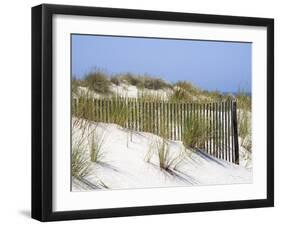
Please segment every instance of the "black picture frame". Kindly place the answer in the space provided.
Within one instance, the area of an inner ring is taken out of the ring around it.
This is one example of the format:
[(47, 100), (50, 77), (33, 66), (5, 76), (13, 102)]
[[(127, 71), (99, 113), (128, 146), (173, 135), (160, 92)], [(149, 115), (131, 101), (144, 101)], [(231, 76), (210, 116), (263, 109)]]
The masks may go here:
[[(71, 220), (75, 219), (98, 218), (130, 216), (141, 215), (203, 211), (237, 209), (264, 207), (269, 207), (274, 206), (274, 94), (274, 20), (266, 18), (243, 17), (199, 14), (153, 11), (136, 10), (128, 9), (106, 8), (75, 6), (57, 5), (43, 4), (32, 8), (32, 218), (42, 221)], [(254, 200), (199, 203), (189, 204), (175, 204), (156, 206), (150, 206), (123, 208), (97, 209), (93, 210), (79, 210), (56, 212), (52, 211), (52, 202), (53, 198), (52, 191), (52, 126), (53, 120), (52, 113), (53, 107), (52, 80), (52, 17), (56, 14), (124, 18), (188, 22), (237, 25), (258, 26), (267, 27), (267, 151), (267, 198)]]

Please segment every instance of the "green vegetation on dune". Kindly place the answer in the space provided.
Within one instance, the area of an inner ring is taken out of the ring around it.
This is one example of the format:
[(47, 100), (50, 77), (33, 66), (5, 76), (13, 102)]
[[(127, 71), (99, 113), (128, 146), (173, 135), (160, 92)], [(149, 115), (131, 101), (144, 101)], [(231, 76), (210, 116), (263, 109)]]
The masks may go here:
[[(155, 108), (165, 101), (173, 103), (197, 103), (201, 104), (206, 103), (226, 101), (230, 99), (237, 99), (238, 133), (241, 144), (244, 148), (250, 151), (252, 147), (251, 138), (251, 97), (239, 89), (236, 95), (221, 93), (218, 91), (209, 91), (203, 90), (186, 81), (179, 81), (174, 84), (168, 83), (161, 79), (147, 75), (140, 75), (129, 73), (110, 75), (102, 71), (96, 70), (86, 75), (84, 79), (78, 79), (73, 76), (72, 83), (72, 97), (76, 97), (73, 103), (72, 114), (76, 117), (99, 122), (108, 122), (117, 124), (123, 126), (127, 123), (130, 112), (128, 103), (123, 99), (127, 97), (122, 97), (110, 90), (113, 84), (118, 86), (126, 84), (138, 87), (136, 98), (139, 103), (147, 102), (155, 102)], [(192, 148), (199, 145), (205, 141), (204, 130), (208, 129), (201, 125), (199, 121), (195, 119), (189, 119), (184, 127), (185, 134), (183, 134), (183, 140), (186, 147)], [(97, 116), (94, 110), (100, 108), (99, 103), (94, 100), (92, 90), (105, 100), (105, 107), (109, 109), (106, 117)], [(142, 118), (141, 108), (144, 108), (135, 103), (135, 111), (138, 112), (140, 118), (137, 120), (142, 120), (143, 129), (147, 132), (151, 132), (155, 125), (151, 126), (151, 118), (146, 116)], [(79, 92), (79, 87), (88, 87), (87, 91)], [(161, 136), (166, 138), (167, 134)]]
[(206, 136), (206, 131), (209, 130), (209, 126), (204, 123), (196, 117), (189, 117), (191, 118), (187, 118), (186, 123), (184, 126), (183, 141), (184, 146), (187, 148), (193, 149), (196, 147), (202, 147), (208, 138)]
[(237, 106), (238, 110), (237, 114), (238, 122), (238, 134), (241, 139), (241, 144), (246, 150), (251, 151), (252, 151), (251, 132), (251, 116), (252, 112), (251, 101), (251, 97), (249, 96), (244, 92), (240, 90), (239, 90), (236, 97), (237, 99)]
[(148, 75), (135, 75), (131, 73), (127, 73), (123, 74), (119, 74), (111, 77), (110, 81), (116, 85), (118, 85), (123, 82), (137, 87), (141, 89), (145, 88), (147, 89), (156, 90), (168, 88), (169, 88), (173, 87), (160, 78), (155, 78)]
[(199, 88), (194, 86), (192, 83), (185, 81), (180, 81), (176, 83), (175, 84), (174, 86), (181, 88), (181, 89), (186, 91), (190, 93), (190, 94), (197, 95), (201, 93), (202, 92)]
[(102, 148), (104, 140), (104, 139), (98, 136), (98, 134), (94, 131), (93, 130), (92, 136), (90, 142), (90, 158), (92, 162), (101, 162), (103, 158)]
[(152, 90), (157, 90), (174, 87), (160, 78), (150, 76), (146, 74), (144, 75), (138, 75), (130, 73), (122, 73), (114, 75), (110, 75), (103, 71), (99, 70), (94, 70), (89, 73), (82, 79), (79, 80), (74, 77), (73, 76), (72, 80), (74, 84), (73, 87), (76, 87), (77, 85), (87, 87), (91, 90), (101, 94), (110, 94), (110, 84), (120, 85), (122, 83), (126, 83), (137, 87), (140, 89), (144, 89), (144, 88)]
[(194, 96), (193, 96), (185, 90), (180, 88), (174, 88), (173, 93), (169, 96), (169, 100), (173, 102), (184, 102), (184, 101), (188, 102), (192, 102), (194, 100)]
[(100, 71), (95, 71), (90, 73), (85, 77), (84, 82), (85, 86), (86, 86), (91, 90), (98, 92), (96, 93), (105, 94), (109, 94), (110, 92), (110, 82), (106, 74)]
[(80, 147), (76, 146), (73, 146), (72, 149), (72, 157), (71, 155), (72, 163), (71, 168), (72, 176), (78, 178), (82, 178), (90, 174), (90, 166), (89, 162), (85, 157), (85, 150)]
[(149, 74), (141, 75), (130, 73), (122, 73), (111, 75), (103, 71), (99, 70), (94, 70), (86, 75), (83, 79), (72, 78), (72, 92), (77, 93), (78, 86), (84, 87), (88, 87), (90, 91), (93, 91), (99, 94), (106, 96), (113, 96), (117, 95), (111, 92), (110, 87), (113, 83), (118, 86), (122, 84), (126, 84), (136, 86), (142, 95), (138, 95), (138, 98), (144, 96), (148, 97), (148, 95), (150, 99), (160, 99), (159, 94), (146, 92), (145, 90), (156, 90), (154, 91), (170, 89), (169, 100), (175, 102), (196, 102), (201, 103), (206, 102), (223, 101), (229, 98), (236, 98), (238, 101), (238, 108), (242, 108), (251, 111), (251, 97), (247, 96), (244, 92), (238, 91), (235, 97), (231, 94), (225, 94), (218, 91), (211, 91), (203, 90), (191, 83), (187, 81), (179, 81), (173, 84), (167, 82), (160, 78), (148, 75)]

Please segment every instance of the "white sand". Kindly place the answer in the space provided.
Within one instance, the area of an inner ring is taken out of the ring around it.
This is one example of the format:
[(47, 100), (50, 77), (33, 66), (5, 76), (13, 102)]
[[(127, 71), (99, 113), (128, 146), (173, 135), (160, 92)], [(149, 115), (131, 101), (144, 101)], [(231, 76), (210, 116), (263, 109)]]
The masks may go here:
[[(73, 180), (73, 191), (83, 191), (106, 187), (110, 189), (144, 188), (159, 187), (182, 186), (216, 185), (223, 184), (248, 183), (252, 183), (252, 174), (250, 154), (240, 147), (240, 165), (236, 165), (213, 157), (201, 151), (193, 152), (185, 149), (181, 142), (169, 141), (168, 143), (170, 150), (169, 157), (176, 159), (170, 170), (160, 170), (157, 154), (156, 143), (160, 138), (154, 134), (142, 132), (132, 132), (132, 140), (130, 140), (130, 132), (118, 125), (101, 123), (97, 124), (93, 123), (85, 133), (89, 133), (94, 128), (96, 128), (95, 132), (99, 138), (103, 138), (103, 142), (101, 150), (103, 155), (100, 163), (91, 163), (91, 171), (89, 175), (85, 177), (83, 181)], [(77, 141), (81, 134), (81, 130), (74, 126), (73, 133), (73, 139)], [(150, 162), (145, 161), (147, 153), (150, 148), (154, 151)], [(91, 138), (89, 135), (89, 139), (84, 140), (84, 146), (88, 151), (89, 143)], [(84, 154), (89, 158), (89, 153)]]
[[(143, 88), (145, 89), (139, 89), (135, 86), (123, 83), (119, 85), (111, 84), (110, 87), (110, 92), (111, 90), (113, 96), (116, 96), (132, 98), (136, 98), (143, 95), (147, 95), (161, 98), (164, 100), (168, 99), (169, 96), (173, 93), (173, 89), (163, 89), (155, 90), (149, 89)], [(93, 97), (94, 98), (99, 98), (104, 96), (93, 91), (90, 91), (87, 87), (83, 87), (79, 86), (78, 89), (78, 94), (81, 95), (86, 94)]]

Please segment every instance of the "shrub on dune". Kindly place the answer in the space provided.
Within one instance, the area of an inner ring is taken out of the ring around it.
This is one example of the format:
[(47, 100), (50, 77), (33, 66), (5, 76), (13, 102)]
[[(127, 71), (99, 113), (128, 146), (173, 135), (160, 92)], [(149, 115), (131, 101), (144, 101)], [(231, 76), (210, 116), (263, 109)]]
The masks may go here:
[(125, 73), (127, 74), (124, 74), (120, 76), (123, 81), (127, 81), (130, 85), (137, 86), (141, 85), (142, 81), (142, 78), (140, 76), (134, 75), (130, 73)]
[(72, 92), (72, 96), (73, 94), (77, 94), (78, 92), (78, 88), (80, 84), (79, 80), (74, 76), (72, 78), (71, 88)]
[(193, 99), (193, 97), (186, 91), (180, 88), (176, 89), (174, 89), (174, 92), (170, 95), (169, 100), (173, 102), (182, 102), (186, 101), (184, 102), (192, 101)]
[(156, 78), (146, 77), (145, 79), (144, 77), (144, 82), (143, 86), (148, 89), (157, 90), (166, 88), (171, 87), (168, 84), (161, 79), (160, 78)]
[(191, 94), (195, 95), (196, 93), (196, 95), (200, 93), (201, 91), (200, 89), (195, 86), (191, 83), (186, 81), (178, 81), (174, 86), (174, 87), (178, 87), (190, 93)]
[(160, 78), (156, 78), (148, 75), (137, 75), (130, 73), (124, 73), (126, 74), (121, 74), (117, 76), (114, 76), (113, 82), (115, 85), (117, 81), (116, 80), (118, 77), (119, 81), (122, 81), (126, 82), (129, 84), (137, 87), (141, 89), (146, 88), (146, 89), (157, 90), (167, 88), (171, 88), (171, 86)]
[(120, 85), (121, 81), (119, 80), (121, 80), (119, 76), (114, 76), (110, 78), (110, 82), (111, 82), (116, 85), (118, 85), (116, 86)]
[(110, 82), (106, 74), (100, 71), (94, 71), (96, 72), (92, 72), (87, 75), (84, 81), (85, 81), (85, 83), (88, 87), (89, 89), (101, 94), (109, 94), (110, 92)]

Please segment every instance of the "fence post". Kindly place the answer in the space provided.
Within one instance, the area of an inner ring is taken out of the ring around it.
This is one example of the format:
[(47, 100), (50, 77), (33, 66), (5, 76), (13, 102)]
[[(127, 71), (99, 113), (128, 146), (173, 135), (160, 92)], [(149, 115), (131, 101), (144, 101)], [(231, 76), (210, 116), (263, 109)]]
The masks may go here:
[(220, 141), (222, 141), (221, 137), (222, 139), (222, 131), (221, 127), (222, 123), (221, 114), (221, 104), (219, 101), (218, 106), (218, 141), (219, 153), (218, 155), (221, 160), (222, 156), (222, 142)]
[(228, 133), (227, 132), (227, 101), (225, 101), (224, 104), (224, 141), (225, 139), (224, 143), (225, 155), (225, 160), (228, 161), (229, 159), (228, 153), (227, 149), (228, 149), (227, 137)]
[(206, 141), (205, 140), (206, 144), (206, 150), (208, 154), (210, 153), (209, 150), (209, 142), (208, 144), (209, 140), (209, 105), (208, 103), (205, 105), (206, 109), (205, 116), (206, 114), (205, 119), (205, 127), (206, 131), (205, 135)]
[(235, 164), (239, 164), (239, 146), (238, 137), (237, 120), (237, 103), (235, 99), (232, 103), (233, 104), (232, 113), (232, 120), (234, 140), (234, 162)]
[(231, 126), (230, 122), (230, 118), (231, 110), (230, 112), (231, 108), (230, 110), (231, 105), (230, 107), (231, 102), (229, 99), (227, 102), (227, 137), (228, 149), (227, 147), (228, 152), (229, 162), (233, 161), (232, 160), (232, 156), (231, 152), (232, 154), (231, 141), (231, 133), (230, 126)]

